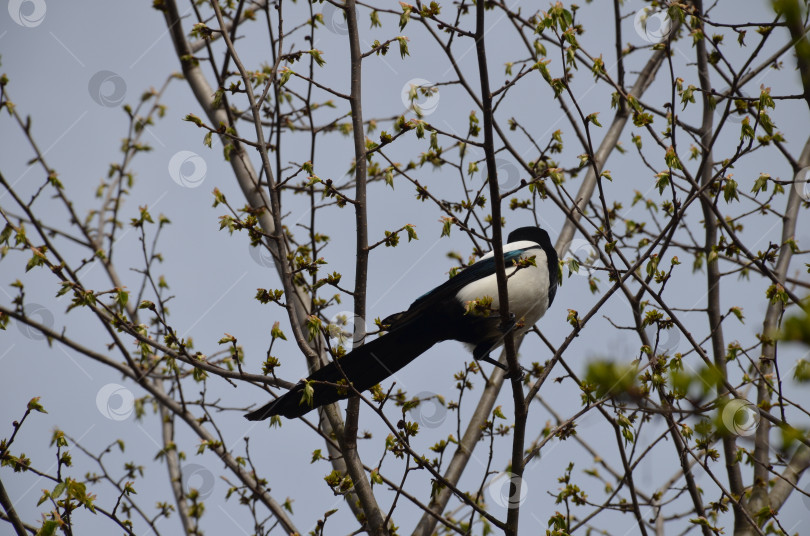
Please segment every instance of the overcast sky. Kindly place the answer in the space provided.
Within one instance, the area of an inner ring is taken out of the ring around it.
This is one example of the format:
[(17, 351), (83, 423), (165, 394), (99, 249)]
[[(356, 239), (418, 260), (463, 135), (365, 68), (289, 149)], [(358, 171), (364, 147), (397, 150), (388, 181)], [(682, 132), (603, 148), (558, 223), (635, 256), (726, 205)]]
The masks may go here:
[[(10, 0), (9, 11), (0, 13), (0, 70), (11, 80), (6, 89), (21, 115), (32, 117), (32, 132), (50, 167), (56, 170), (81, 215), (98, 204), (93, 194), (112, 162), (118, 162), (128, 122), (121, 108), (180, 69), (162, 14), (145, 2), (67, 2)], [(136, 158), (136, 184), (122, 211), (126, 222), (142, 204), (172, 220), (161, 241), (165, 261), (160, 268), (176, 297), (171, 303), (171, 319), (181, 335), (194, 338), (197, 349), (211, 354), (225, 332), (235, 335), (246, 350), (246, 369), (258, 374), (274, 320), (283, 320), (281, 310), (256, 303), (256, 288), (279, 288), (278, 276), (267, 260), (250, 252), (247, 237), (218, 231), (222, 207), (212, 208), (212, 190), (217, 187), (238, 207), (244, 203), (217, 140), (211, 150), (203, 146), (203, 132), (181, 118), (188, 113), (204, 116), (184, 81), (173, 80), (165, 95), (166, 117), (150, 127), (144, 139), (154, 150)], [(144, 508), (171, 497), (164, 467), (151, 461), (161, 446), (158, 420), (152, 416), (139, 423), (119, 403), (145, 394), (113, 372), (14, 323), (0, 335), (0, 437), (7, 437), (31, 397), (40, 396), (48, 414), (32, 416), (15, 444), (15, 452), (25, 452), (40, 470), (51, 470), (50, 432), (57, 425), (95, 452), (121, 436), (127, 443), (126, 453), (111, 455), (110, 468), (117, 471), (125, 460), (147, 465), (147, 479), (137, 485)], [(452, 263), (446, 252), (470, 253), (470, 244), (458, 233), (440, 239), (439, 211), (418, 201), (404, 180), (394, 190), (377, 184), (372, 189), (369, 216), (372, 242), (407, 222), (415, 225), (420, 241), (375, 251), (371, 261), (368, 307), (371, 319), (405, 309), (411, 301), (445, 279)], [(330, 524), (351, 528), (351, 513), (321, 480), (331, 469), (325, 462), (309, 465), (312, 450), (324, 447), (299, 421), (271, 431), (232, 412), (219, 421), (237, 453), (249, 433), (252, 454), (268, 478), (276, 500), (295, 499), (293, 521), (306, 532), (327, 509), (342, 507)], [(410, 37), (410, 56), (402, 61), (395, 46), (387, 57), (365, 62), (363, 91), (365, 117), (389, 117), (406, 112), (401, 93), (413, 80), (444, 81), (455, 77), (444, 57), (413, 23), (403, 33)], [(97, 323), (81, 310), (64, 315), (69, 298), (56, 299), (57, 283), (43, 270), (22, 273), (26, 258), (15, 254), (0, 262), (0, 301), (9, 305), (13, 294), (8, 284), (19, 277), (26, 285), (27, 303), (41, 304), (40, 318), (99, 348)], [(521, 521), (526, 530), (544, 530), (549, 516), (558, 508), (546, 490), (554, 491), (563, 466), (574, 457), (578, 472), (592, 465), (591, 457), (570, 443), (551, 443), (526, 470), (527, 505)], [(188, 456), (186, 472), (211, 493), (203, 523), (208, 534), (251, 532), (233, 499), (226, 504), (220, 464), (213, 456), (195, 456), (197, 440), (180, 424), (176, 433)], [(471, 358), (458, 343), (441, 343), (395, 377), (410, 394), (439, 392), (454, 397), (452, 374)], [(566, 352), (567, 363), (580, 373), (588, 360), (607, 357), (629, 361), (638, 354), (638, 339), (613, 329), (602, 315)], [(33, 153), (19, 128), (3, 110), (0, 120), (0, 172), (26, 196), (43, 182), (41, 167), (26, 165)], [(572, 132), (556, 103), (527, 84), (501, 105), (499, 117), (516, 116), (536, 129), (541, 145), (555, 129)], [(567, 278), (540, 327), (555, 345), (568, 335), (567, 309), (588, 310), (595, 300), (583, 276)], [(354, 212), (349, 207), (319, 216), (334, 241), (326, 253), (329, 266), (351, 281), (354, 262)], [(762, 324), (765, 282), (754, 278), (724, 290), (724, 306), (742, 305), (749, 323), (729, 326), (727, 338), (751, 340)], [(583, 42), (613, 67), (613, 6), (602, 1), (579, 10), (587, 31)], [(441, 86), (438, 99), (429, 103), (429, 121), (463, 135), (472, 103), (457, 86)], [(323, 31), (315, 47), (325, 52), (327, 78), (340, 90), (348, 92), (346, 39), (339, 20), (326, 18), (331, 31)], [(609, 197), (627, 199), (634, 188), (648, 193), (654, 182), (635, 156), (614, 154), (608, 163), (614, 179)], [(320, 141), (315, 171), (320, 177), (343, 181), (351, 163), (351, 139), (336, 135)], [(36, 523), (40, 490), (49, 485), (32, 475), (15, 475), (3, 467), (1, 476), (25, 521)], [(489, 35), (493, 86), (504, 81), (503, 62), (524, 57), (505, 20), (492, 20)], [(804, 101), (781, 103), (773, 117), (796, 156), (806, 140), (810, 118)], [(589, 72), (579, 72), (574, 85), (579, 104), (589, 112), (599, 111), (604, 126), (612, 115), (608, 88), (594, 85)], [(118, 273), (136, 289), (141, 249), (135, 233), (125, 227), (116, 246)], [(208, 389), (231, 408), (266, 402), (266, 394), (245, 384), (236, 389), (214, 379)], [(800, 92), (791, 54), (786, 54), (782, 71), (768, 71), (750, 87), (755, 95), (761, 83), (782, 94)], [(540, 393), (568, 418), (581, 406), (572, 382), (548, 382)], [(676, 458), (663, 450), (640, 466), (641, 484), (648, 490), (671, 476)], [(763, 159), (757, 167), (735, 169), (735, 177), (746, 192), (761, 171), (788, 179), (791, 171), (784, 160)], [(269, 61), (266, 35), (249, 31), (238, 45), (248, 66)], [(455, 413), (441, 415), (414, 440), (419, 451), (455, 431)], [(274, 351), (284, 362), (280, 376), (293, 382), (305, 374), (305, 365), (292, 341)], [(457, 179), (446, 170), (434, 171), (427, 165), (416, 173), (438, 195), (457, 193)], [(783, 525), (796, 527), (809, 517), (810, 501), (793, 496), (784, 509)], [(385, 29), (368, 30), (366, 10), (361, 12), (363, 45), (397, 34), (393, 21), (385, 18)], [(676, 307), (699, 307), (704, 299), (701, 283), (678, 290)], [(590, 415), (579, 422), (579, 433), (597, 445), (605, 430), (603, 421)], [(307, 199), (286, 199), (287, 225), (309, 220)], [(747, 1), (748, 11), (714, 16), (767, 21), (767, 3)], [(475, 488), (486, 462), (484, 451), (477, 451), (462, 488)], [(385, 429), (367, 419), (376, 440), (362, 450), (369, 463), (376, 463)], [(548, 351), (532, 337), (522, 349), (523, 363), (549, 359)], [(535, 405), (529, 419), (528, 440), (534, 439), (551, 416)], [(612, 534), (633, 534), (632, 516), (606, 515)], [(406, 534), (418, 518), (416, 509), (402, 502), (395, 519)], [(563, 220), (558, 210), (540, 210), (542, 222), (555, 240)], [(644, 99), (659, 106), (670, 97), (666, 77), (647, 92)], [(308, 159), (308, 144), (283, 147), (282, 161), (300, 163)], [(69, 223), (58, 203), (45, 199), (38, 207), (67, 229)], [(604, 312), (629, 324), (626, 302), (617, 294)], [(402, 162), (415, 157), (426, 144), (410, 140), (396, 147)], [(99, 267), (91, 264), (82, 271), (99, 290), (111, 287)], [(560, 162), (570, 168), (582, 150), (570, 134)], [(746, 229), (753, 251), (767, 248), (766, 229)], [(694, 62), (689, 39), (676, 45), (676, 65)], [(426, 500), (429, 485), (426, 475), (416, 475), (408, 488)], [(495, 470), (504, 470), (512, 439), (498, 444)], [(629, 16), (622, 25), (627, 42), (644, 45)], [(77, 477), (94, 468), (85, 457), (74, 451)], [(805, 245), (810, 239), (805, 213), (796, 238)], [(473, 49), (460, 60), (467, 73), (475, 73)], [(503, 158), (504, 175), (519, 180), (515, 164)], [(654, 421), (645, 431), (649, 440), (663, 429), (663, 421)], [(508, 231), (531, 220), (509, 213)], [(81, 527), (110, 526), (89, 516), (81, 516)], [(701, 328), (706, 318), (696, 313), (686, 319)], [(504, 391), (498, 403), (511, 410), (510, 393)], [(794, 388), (795, 397), (810, 404), (810, 394)], [(622, 8), (630, 13), (644, 4), (630, 0)], [(301, 6), (284, 4), (292, 21)], [(638, 56), (627, 70), (636, 71), (647, 56)], [(12, 207), (6, 193), (0, 191), (0, 207)], [(167, 535), (175, 517), (158, 523)], [(621, 138), (631, 148), (629, 126)], [(352, 310), (346, 300), (334, 313)], [(674, 335), (673, 352), (685, 343)], [(462, 412), (462, 422), (473, 408), (468, 404)], [(493, 512), (505, 515), (492, 499)], [(615, 447), (606, 449), (615, 462)], [(381, 493), (386, 506), (392, 495)]]

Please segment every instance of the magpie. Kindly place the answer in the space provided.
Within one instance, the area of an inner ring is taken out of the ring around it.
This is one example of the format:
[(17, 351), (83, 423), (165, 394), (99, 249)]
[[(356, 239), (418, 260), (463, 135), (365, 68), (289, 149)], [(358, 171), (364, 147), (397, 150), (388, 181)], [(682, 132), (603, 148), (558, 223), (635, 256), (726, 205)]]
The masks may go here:
[[(442, 284), (418, 298), (406, 311), (391, 315), (382, 321), (386, 333), (374, 340), (354, 349), (341, 358), (322, 367), (297, 384), (281, 397), (246, 415), (247, 419), (254, 421), (280, 415), (290, 418), (300, 417), (313, 409), (347, 397), (352, 393), (347, 381), (359, 392), (369, 389), (395, 373), (437, 343), (446, 340), (456, 340), (466, 344), (471, 350), (475, 359), (489, 362), (504, 368), (502, 364), (490, 358), (490, 352), (502, 344), (506, 333), (511, 330), (517, 335), (525, 333), (543, 316), (554, 299), (558, 283), (558, 257), (546, 231), (538, 227), (521, 227), (509, 234), (507, 242), (503, 247), (511, 318), (504, 324), (498, 314), (499, 303), (493, 251)], [(311, 399), (304, 394), (307, 383), (312, 387)]]

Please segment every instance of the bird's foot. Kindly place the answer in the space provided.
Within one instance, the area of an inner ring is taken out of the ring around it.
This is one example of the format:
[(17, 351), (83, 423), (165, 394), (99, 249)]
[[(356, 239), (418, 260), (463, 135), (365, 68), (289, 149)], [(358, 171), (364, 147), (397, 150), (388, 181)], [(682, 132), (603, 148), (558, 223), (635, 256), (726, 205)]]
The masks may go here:
[[(519, 366), (516, 377), (517, 380), (521, 382), (525, 379), (526, 375), (526, 370), (521, 366)], [(512, 376), (511, 372), (507, 371), (505, 377), (510, 379), (513, 377)]]
[[(490, 357), (489, 351), (492, 349), (487, 347), (487, 345), (480, 345), (474, 349), (473, 354), (475, 360), (489, 363), (505, 371), (506, 373), (505, 378), (511, 378), (511, 375), (509, 371), (508, 366)], [(518, 381), (523, 381), (527, 371), (520, 365), (517, 377)]]
[[(510, 379), (512, 376), (511, 372), (509, 371), (508, 366), (500, 362), (493, 359), (487, 355), (477, 359), (480, 361), (484, 361), (504, 370), (506, 372), (505, 377)], [(526, 375), (526, 370), (521, 366), (518, 368), (517, 377), (518, 381), (523, 381)]]
[(477, 344), (473, 351), (473, 356), (475, 360), (487, 362), (504, 370), (508, 368), (503, 364), (491, 358), (489, 353), (498, 345), (488, 342)]
[(504, 370), (504, 371), (508, 371), (508, 370), (507, 366), (503, 364), (498, 361), (493, 359), (487, 353), (487, 355), (475, 358), (477, 359), (477, 360), (486, 362), (491, 364)]

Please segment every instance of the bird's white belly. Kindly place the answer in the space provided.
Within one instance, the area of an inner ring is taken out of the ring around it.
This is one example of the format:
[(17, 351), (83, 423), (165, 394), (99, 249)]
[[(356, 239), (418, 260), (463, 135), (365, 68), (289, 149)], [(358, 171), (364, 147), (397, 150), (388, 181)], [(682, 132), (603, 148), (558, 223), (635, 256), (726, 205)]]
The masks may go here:
[[(506, 268), (510, 312), (515, 315), (515, 319), (520, 325), (516, 332), (521, 333), (531, 328), (545, 313), (549, 305), (548, 300), (549, 278), (546, 254), (541, 248), (537, 247), (530, 250), (523, 254), (523, 258), (535, 256), (536, 266), (531, 266), (519, 269), (512, 267)], [(484, 278), (467, 285), (456, 294), (456, 298), (463, 303), (491, 296), (493, 313), (497, 314), (500, 304), (498, 295), (496, 274)]]

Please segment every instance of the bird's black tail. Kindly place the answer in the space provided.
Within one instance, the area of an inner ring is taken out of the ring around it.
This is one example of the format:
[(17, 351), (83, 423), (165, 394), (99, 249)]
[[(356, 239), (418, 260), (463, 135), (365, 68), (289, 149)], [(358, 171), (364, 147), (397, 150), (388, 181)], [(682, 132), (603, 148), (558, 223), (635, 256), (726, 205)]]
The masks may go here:
[[(346, 378), (357, 391), (361, 392), (379, 383), (402, 368), (442, 339), (439, 327), (435, 321), (421, 319), (404, 323), (386, 334), (357, 348), (338, 360), (338, 364), (333, 362), (321, 368), (306, 379), (317, 382), (337, 383)], [(316, 383), (311, 384), (314, 390), (311, 405), (303, 399), (305, 383), (300, 381), (287, 393), (259, 409), (247, 414), (246, 418), (253, 421), (266, 419), (275, 415), (282, 415), (288, 418), (298, 418), (313, 409), (347, 397), (353, 393), (347, 386), (342, 388)]]

